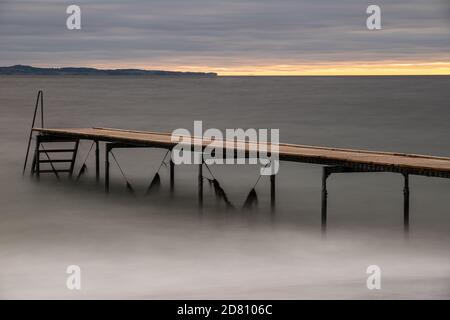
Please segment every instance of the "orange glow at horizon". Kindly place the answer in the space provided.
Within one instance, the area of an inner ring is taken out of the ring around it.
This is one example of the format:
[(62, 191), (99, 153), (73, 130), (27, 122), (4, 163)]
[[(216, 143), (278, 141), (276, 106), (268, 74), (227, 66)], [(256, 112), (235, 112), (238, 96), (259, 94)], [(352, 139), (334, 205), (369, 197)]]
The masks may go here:
[(182, 71), (187, 72), (216, 72), (220, 76), (355, 76), (359, 75), (364, 76), (375, 75), (373, 76), (388, 75), (450, 75), (450, 62), (444, 61), (433, 62), (395, 61), (388, 62), (366, 62), (362, 63), (356, 62), (301, 64), (279, 64), (239, 65), (219, 66), (177, 65), (172, 64), (162, 65), (149, 65), (143, 62), (125, 63), (91, 63), (86, 66), (88, 66), (102, 69), (133, 68), (153, 70)]

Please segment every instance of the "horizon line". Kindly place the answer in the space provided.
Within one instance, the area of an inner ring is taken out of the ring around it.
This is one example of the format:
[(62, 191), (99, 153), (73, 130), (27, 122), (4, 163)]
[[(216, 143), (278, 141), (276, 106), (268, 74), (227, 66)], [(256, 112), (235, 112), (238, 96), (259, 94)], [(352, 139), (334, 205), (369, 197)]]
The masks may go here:
[(282, 64), (229, 66), (225, 67), (188, 65), (158, 65), (150, 66), (145, 63), (104, 63), (98, 62), (79, 64), (83, 66), (69, 64), (64, 67), (46, 64), (36, 64), (18, 63), (10, 65), (9, 67), (18, 65), (35, 67), (36, 68), (94, 68), (100, 70), (110, 70), (133, 69), (148, 71), (192, 72), (211, 73), (215, 73), (219, 76), (431, 76), (435, 75), (446, 76), (450, 76), (450, 62), (444, 61), (420, 62), (387, 61), (383, 62), (369, 62), (361, 63), (357, 62), (302, 64)]

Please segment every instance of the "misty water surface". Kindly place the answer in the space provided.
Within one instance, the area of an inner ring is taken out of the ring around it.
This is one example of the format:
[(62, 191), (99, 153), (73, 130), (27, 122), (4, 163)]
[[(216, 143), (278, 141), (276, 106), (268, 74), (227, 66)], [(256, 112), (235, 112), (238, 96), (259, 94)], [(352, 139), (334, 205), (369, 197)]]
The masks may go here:
[[(169, 132), (176, 128), (192, 129), (194, 120), (202, 120), (205, 128), (279, 128), (281, 142), (450, 156), (450, 77), (230, 77), (220, 78), (8, 77), (0, 77), (0, 298), (282, 298), (450, 298), (450, 257), (448, 253), (450, 222), (450, 180), (411, 176), (411, 232), (409, 240), (403, 238), (403, 182), (401, 174), (369, 173), (333, 175), (329, 180), (329, 221), (327, 239), (320, 237), (321, 166), (308, 164), (282, 163), (277, 179), (277, 206), (275, 214), (270, 214), (269, 178), (262, 178), (257, 187), (259, 201), (257, 210), (243, 211), (239, 209), (258, 176), (259, 166), (215, 166), (211, 168), (237, 209), (229, 210), (215, 200), (213, 192), (205, 184), (205, 208), (200, 213), (197, 204), (197, 166), (176, 166), (175, 195), (171, 199), (168, 188), (168, 168), (161, 168), (162, 187), (159, 193), (147, 197), (143, 194), (166, 151), (157, 149), (121, 150), (114, 151), (137, 195), (130, 195), (116, 166), (112, 164), (111, 194), (105, 195), (102, 184), (95, 184), (93, 153), (88, 160), (88, 174), (77, 182), (48, 175), (39, 182), (21, 175), (23, 161), (37, 90), (44, 89), (46, 127), (106, 127)], [(366, 287), (366, 267), (372, 264), (380, 265), (382, 272), (382, 290), (370, 292)], [(73, 263), (82, 268), (82, 291), (66, 290), (66, 267)], [(78, 159), (77, 171), (90, 146), (90, 142), (82, 142)]]

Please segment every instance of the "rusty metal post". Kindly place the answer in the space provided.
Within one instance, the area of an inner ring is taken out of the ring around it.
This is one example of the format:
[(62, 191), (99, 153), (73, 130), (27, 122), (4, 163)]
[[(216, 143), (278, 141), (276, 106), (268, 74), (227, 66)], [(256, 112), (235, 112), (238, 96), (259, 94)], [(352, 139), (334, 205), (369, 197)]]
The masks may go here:
[(323, 167), (322, 182), (322, 196), (321, 217), (321, 229), (323, 236), (326, 232), (327, 228), (327, 199), (328, 195), (327, 188), (327, 179), (329, 175), (329, 172), (327, 167)]
[[(73, 173), (75, 165), (76, 157), (78, 152), (79, 144), (79, 140), (76, 140), (73, 153), (72, 156), (69, 172), (69, 178), (72, 179), (73, 175)], [(54, 173), (58, 176), (56, 172)]]
[(174, 193), (174, 179), (175, 169), (175, 165), (171, 157), (170, 162), (170, 193), (172, 197)]
[[(41, 111), (41, 128), (44, 128), (44, 96), (43, 91), (40, 90), (39, 92), (41, 93), (40, 107)], [(38, 94), (39, 96), (39, 93)]]
[(95, 156), (96, 174), (96, 182), (98, 183), (100, 179), (100, 156), (99, 141), (97, 140), (95, 140), (96, 148), (95, 152)]
[(40, 146), (41, 142), (40, 139), (40, 135), (37, 135), (36, 138), (35, 156), (35, 162), (33, 165), (33, 166), (35, 165), (35, 171), (37, 179), (39, 180), (40, 176)]
[(273, 173), (270, 177), (270, 185), (271, 203), (271, 212), (274, 213), (275, 211), (276, 204), (275, 183), (275, 176)]
[(109, 185), (110, 165), (109, 158), (110, 146), (111, 145), (107, 144), (105, 146), (105, 192), (108, 193), (109, 191)]
[[(25, 159), (23, 169), (22, 175), (26, 174), (25, 173), (26, 168), (28, 160), (31, 142), (33, 134), (33, 130), (36, 119), (37, 112), (39, 104), (39, 100), (41, 103), (41, 126), (43, 129), (43, 92), (39, 89), (38, 93), (32, 122), (30, 130)], [(34, 172), (34, 167), (33, 167), (31, 171), (33, 176)], [(34, 166), (34, 162), (35, 158), (33, 161), (33, 166)]]
[(203, 206), (203, 162), (200, 164), (199, 165), (198, 183), (198, 199), (200, 208), (204, 207)]
[(404, 197), (404, 232), (407, 237), (409, 233), (409, 200), (410, 196), (409, 185), (409, 175), (407, 174), (403, 174), (404, 178), (404, 191), (403, 189)]

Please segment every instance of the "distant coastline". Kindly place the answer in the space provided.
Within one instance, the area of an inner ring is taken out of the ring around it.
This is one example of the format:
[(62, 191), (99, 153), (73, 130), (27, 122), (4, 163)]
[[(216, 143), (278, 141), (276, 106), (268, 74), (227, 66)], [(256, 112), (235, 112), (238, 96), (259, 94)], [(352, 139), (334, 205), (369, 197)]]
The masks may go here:
[(15, 66), (0, 67), (0, 75), (69, 75), (110, 76), (161, 76), (184, 77), (216, 77), (218, 73), (208, 72), (183, 72), (175, 71), (153, 70), (129, 69), (101, 69), (82, 67), (43, 68), (35, 67), (24, 65), (13, 65)]

